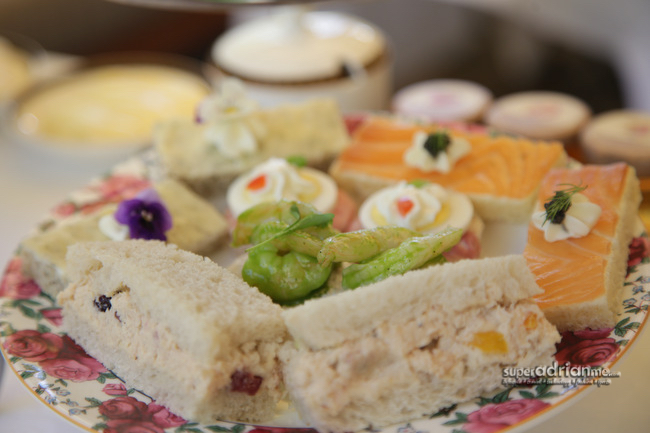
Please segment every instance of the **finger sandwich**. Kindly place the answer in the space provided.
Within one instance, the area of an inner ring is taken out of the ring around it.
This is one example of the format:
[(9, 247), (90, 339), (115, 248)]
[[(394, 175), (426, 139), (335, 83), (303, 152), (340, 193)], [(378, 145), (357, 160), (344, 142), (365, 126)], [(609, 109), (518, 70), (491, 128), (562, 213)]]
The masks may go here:
[[(335, 101), (330, 99), (313, 99), (305, 102), (281, 105), (273, 108), (257, 110), (240, 120), (239, 128), (248, 133), (248, 144), (255, 148), (237, 155), (229, 155), (215, 146), (210, 137), (212, 124), (181, 120), (160, 124), (154, 131), (154, 144), (163, 166), (170, 176), (183, 182), (203, 196), (210, 196), (222, 188), (226, 188), (234, 178), (272, 157), (304, 156), (310, 166), (326, 168), (334, 157), (349, 143), (349, 137), (342, 116)], [(244, 132), (240, 131), (227, 139), (227, 146), (234, 153)]]
[[(72, 218), (45, 231), (37, 233), (25, 239), (20, 246), (20, 252), (23, 259), (25, 272), (33, 278), (44, 292), (54, 296), (66, 286), (68, 281), (65, 258), (68, 247), (78, 242), (91, 241), (105, 241), (111, 238), (100, 229), (100, 221), (104, 216), (115, 214), (118, 204), (108, 204), (94, 213)], [(172, 227), (167, 233), (167, 240), (183, 249), (203, 255), (207, 255), (214, 251), (226, 238), (228, 232), (226, 220), (212, 205), (179, 182), (172, 179), (166, 179), (155, 184), (154, 188), (164, 203), (172, 218)]]
[(368, 428), (373, 429), (431, 414), (444, 407), (471, 399), (501, 386), (502, 367), (529, 367), (550, 364), (560, 337), (555, 327), (549, 323), (531, 297), (541, 292), (521, 255), (461, 261), (413, 271), (334, 296), (316, 299), (282, 312), (286, 325), (296, 344), (283, 350), (285, 382), (292, 399), (306, 423), (322, 432), (342, 433)]
[(79, 243), (70, 247), (67, 256), (68, 273), (71, 283), (56, 299), (62, 308), (64, 330), (91, 355), (126, 382), (127, 386), (137, 388), (182, 418), (208, 424), (217, 420), (244, 421), (252, 422), (271, 418), (282, 395), (281, 371), (277, 353), (287, 333), (280, 313), (281, 309), (267, 297), (212, 261), (159, 241), (127, 240), (120, 242), (111, 241)]

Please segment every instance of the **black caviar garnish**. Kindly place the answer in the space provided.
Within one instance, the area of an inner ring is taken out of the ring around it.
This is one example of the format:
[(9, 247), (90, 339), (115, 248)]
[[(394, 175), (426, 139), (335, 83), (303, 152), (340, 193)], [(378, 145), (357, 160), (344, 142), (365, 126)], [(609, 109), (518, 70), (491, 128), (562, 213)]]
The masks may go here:
[(447, 133), (441, 132), (436, 132), (427, 136), (424, 144), (424, 148), (433, 158), (437, 157), (439, 153), (446, 151), (448, 147), (451, 143), (451, 138)]
[[(550, 219), (551, 223), (556, 224), (561, 224), (564, 220), (566, 216), (566, 213), (571, 205), (569, 202), (565, 207), (555, 211)], [(549, 201), (544, 204), (544, 207), (548, 215), (549, 208), (551, 208), (552, 202)]]
[(544, 223), (549, 221), (554, 224), (560, 224), (564, 221), (567, 212), (570, 208), (572, 203), (572, 196), (585, 190), (588, 186), (579, 186), (564, 184), (559, 185), (567, 188), (555, 191), (554, 196), (549, 199), (544, 203), (545, 213), (545, 218)]

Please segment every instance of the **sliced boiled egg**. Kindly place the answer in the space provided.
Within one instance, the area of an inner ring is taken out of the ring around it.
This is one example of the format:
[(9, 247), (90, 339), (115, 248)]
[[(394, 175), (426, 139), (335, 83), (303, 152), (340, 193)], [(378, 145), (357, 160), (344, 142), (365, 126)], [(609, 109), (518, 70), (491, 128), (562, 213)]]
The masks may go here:
[(463, 194), (448, 190), (439, 185), (430, 183), (418, 186), (404, 182), (382, 189), (371, 195), (362, 205), (359, 212), (359, 218), (364, 228), (373, 228), (386, 225), (395, 225), (407, 228), (423, 233), (434, 233), (449, 227), (453, 227), (467, 230), (474, 216), (473, 206), (468, 197)]
[(325, 173), (309, 167), (298, 167), (281, 158), (271, 158), (250, 171), (238, 177), (229, 187), (227, 193), (227, 203), (233, 215), (237, 216), (247, 209), (257, 204), (264, 202), (284, 200), (296, 200), (312, 204), (318, 211), (323, 213), (332, 212), (337, 200), (338, 188), (334, 180)]

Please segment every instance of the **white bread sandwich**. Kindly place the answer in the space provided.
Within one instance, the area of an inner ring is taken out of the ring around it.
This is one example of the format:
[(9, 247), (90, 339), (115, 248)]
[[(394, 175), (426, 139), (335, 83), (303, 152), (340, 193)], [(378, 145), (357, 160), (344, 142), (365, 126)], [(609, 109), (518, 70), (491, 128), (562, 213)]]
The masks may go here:
[(385, 116), (369, 115), (355, 129), (350, 144), (331, 165), (330, 172), (340, 186), (361, 202), (379, 189), (405, 181), (427, 181), (464, 194), (470, 198), (478, 215), (486, 222), (499, 221), (520, 223), (527, 222), (533, 209), (541, 179), (552, 168), (566, 165), (567, 157), (561, 142), (535, 142), (528, 139), (494, 135), (488, 132), (475, 132), (429, 124), (422, 124)]
[(280, 307), (228, 271), (208, 259), (152, 239), (82, 243), (71, 246), (66, 258), (71, 284), (56, 298), (62, 309), (64, 330), (89, 353), (132, 387), (139, 389), (178, 415), (197, 422), (212, 423), (218, 419), (238, 421), (257, 421), (272, 417), (283, 392), (280, 366), (277, 353), (287, 333), (280, 312)]
[(292, 399), (305, 422), (320, 431), (338, 433), (377, 428), (420, 417), (452, 404), (468, 400), (501, 387), (503, 367), (530, 367), (551, 364), (560, 336), (530, 297), (541, 292), (521, 255), (512, 255), (495, 258), (467, 260), (428, 267), (335, 295), (312, 300), (282, 312), (288, 329), (295, 340), (295, 346), (285, 346), (285, 383)]
[[(606, 165), (586, 165), (576, 169), (559, 169), (551, 171), (544, 179), (539, 194), (537, 209), (529, 226), (527, 243), (523, 254), (544, 293), (534, 297), (547, 318), (561, 331), (610, 328), (616, 325), (622, 306), (622, 293), (626, 274), (630, 243), (634, 235), (638, 220), (638, 211), (641, 198), (639, 183), (634, 168), (623, 163)], [(569, 200), (567, 209), (557, 209), (561, 199)]]
[[(118, 204), (108, 204), (96, 212), (63, 222), (43, 232), (37, 233), (23, 240), (20, 246), (20, 253), (23, 258), (25, 272), (37, 282), (42, 290), (54, 297), (68, 284), (65, 259), (67, 248), (78, 242), (93, 241), (103, 241), (111, 239), (111, 234), (100, 228), (100, 222), (105, 216), (115, 214)], [(180, 183), (172, 179), (165, 179), (153, 186), (171, 216), (172, 226), (166, 234), (168, 242), (175, 244), (183, 249), (203, 255), (208, 255), (218, 248), (227, 238), (228, 229), (226, 219), (217, 211), (215, 207)]]
[(304, 157), (310, 166), (326, 169), (332, 160), (349, 142), (349, 137), (341, 114), (335, 102), (329, 99), (317, 99), (304, 102), (281, 105), (273, 108), (256, 110), (238, 120), (235, 127), (232, 121), (221, 129), (212, 122), (207, 121), (199, 123), (188, 120), (180, 120), (161, 124), (154, 131), (154, 143), (162, 164), (169, 176), (181, 180), (203, 196), (210, 196), (220, 189), (226, 188), (234, 178), (272, 157), (285, 158), (299, 156)]

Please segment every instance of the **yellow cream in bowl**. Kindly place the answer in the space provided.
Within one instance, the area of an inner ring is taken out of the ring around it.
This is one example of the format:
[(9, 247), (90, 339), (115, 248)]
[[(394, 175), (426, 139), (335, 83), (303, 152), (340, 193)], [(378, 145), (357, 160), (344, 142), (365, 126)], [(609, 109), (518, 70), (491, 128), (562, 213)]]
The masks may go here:
[(192, 73), (175, 68), (155, 65), (114, 65), (94, 68), (77, 74), (56, 84), (47, 87), (25, 100), (18, 109), (17, 127), (23, 134), (47, 141), (73, 145), (128, 145), (148, 141), (154, 124), (160, 121), (178, 117), (193, 117), (197, 105), (210, 91), (205, 81)]
[(28, 55), (20, 49), (16, 47), (9, 41), (0, 36), (0, 102), (12, 99), (14, 97), (31, 83), (31, 74), (29, 68)]

